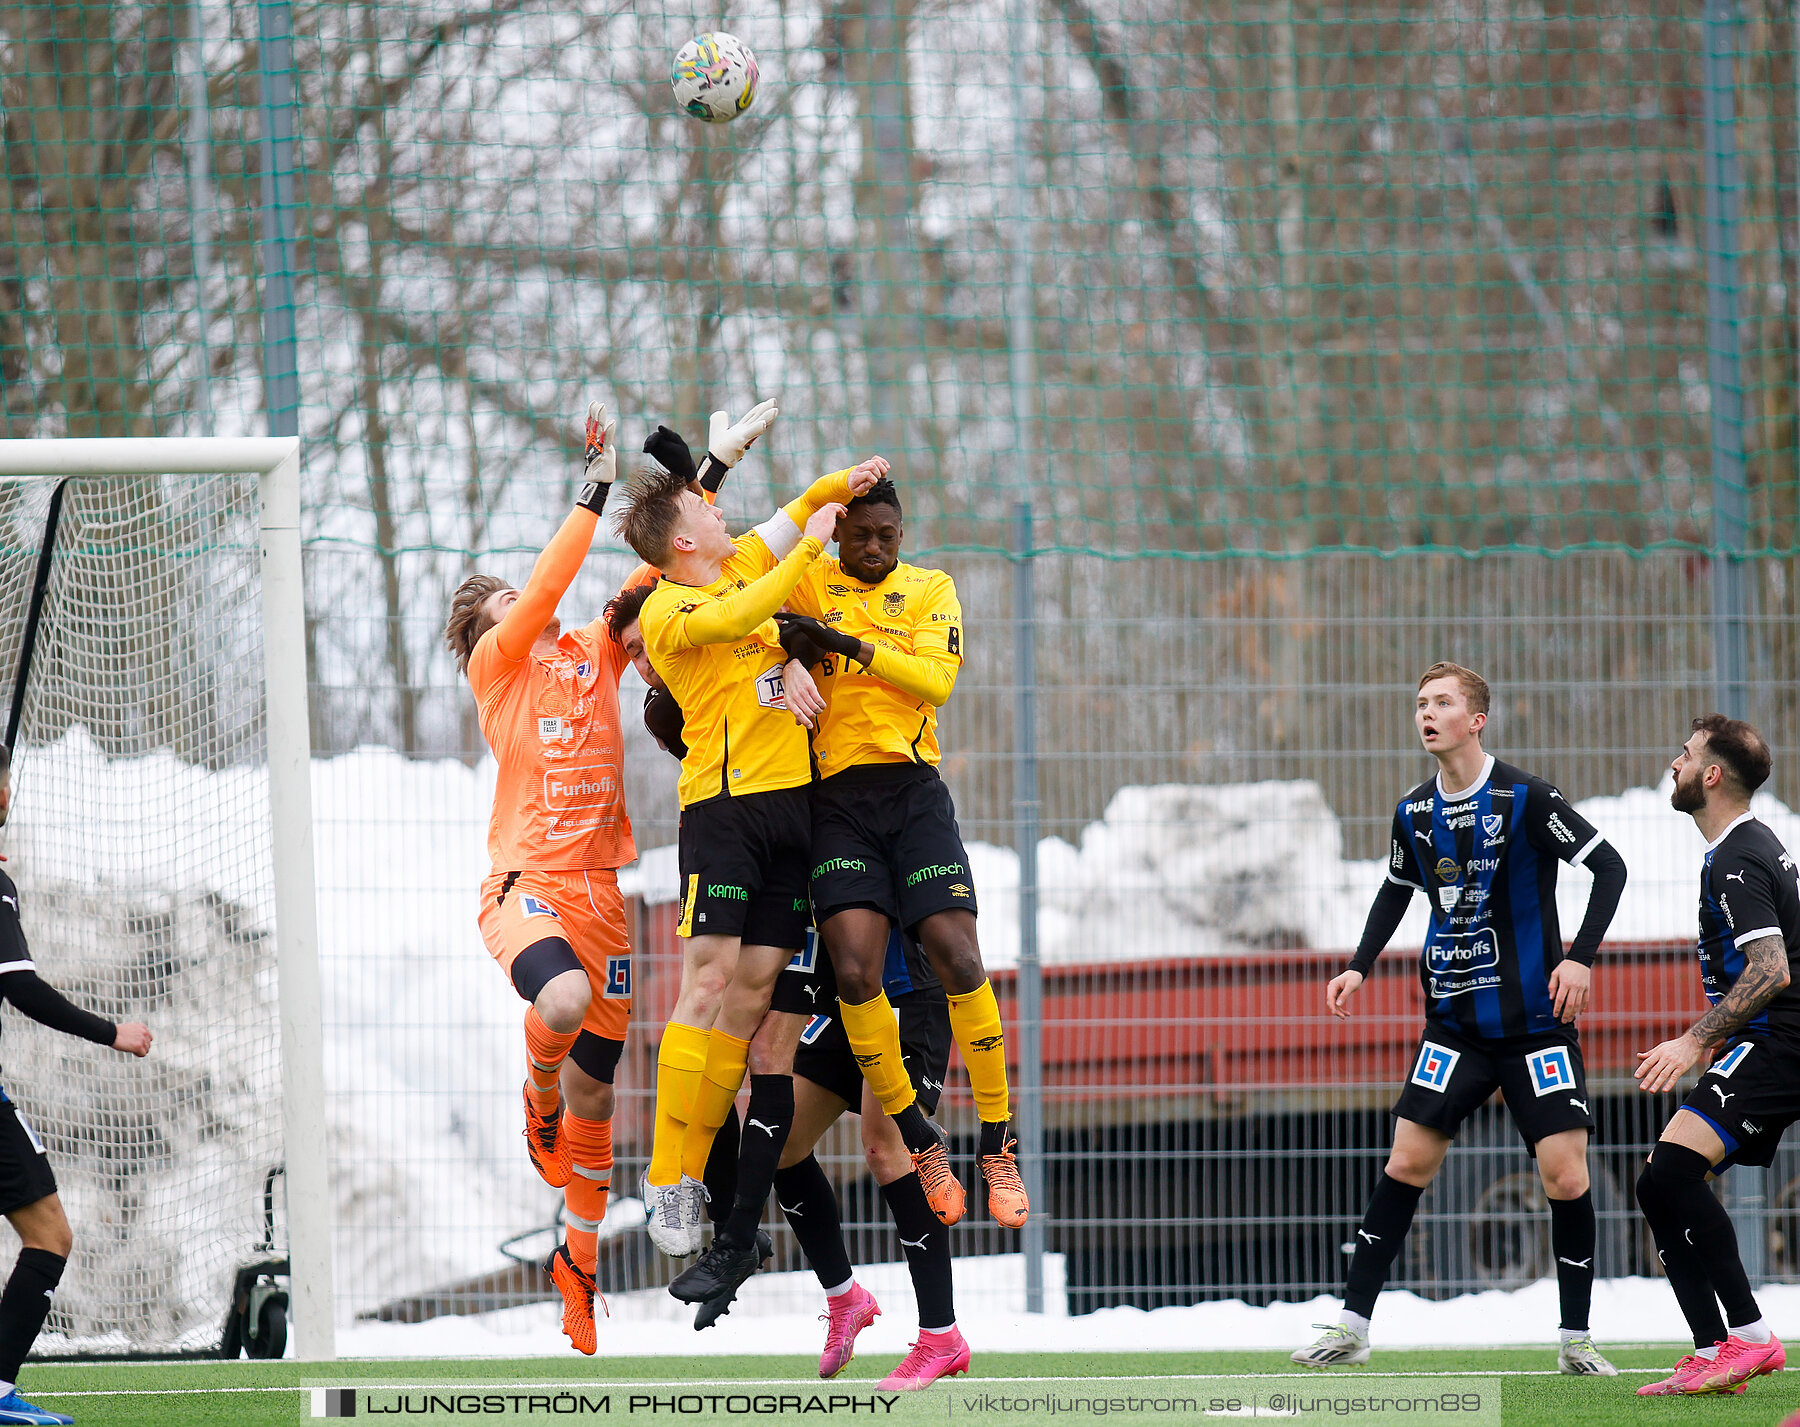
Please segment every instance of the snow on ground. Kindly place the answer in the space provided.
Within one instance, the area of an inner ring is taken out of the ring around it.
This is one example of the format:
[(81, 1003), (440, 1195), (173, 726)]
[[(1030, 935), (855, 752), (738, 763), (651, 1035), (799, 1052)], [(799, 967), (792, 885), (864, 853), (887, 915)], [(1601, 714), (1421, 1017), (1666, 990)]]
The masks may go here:
[[(515, 1091), (523, 1047), (518, 1003), (482, 946), (475, 920), (494, 765), (413, 760), (379, 748), (313, 762), (314, 834), (340, 1300), (349, 1312), (499, 1266), (498, 1241), (551, 1220), (558, 1197), (532, 1174), (519, 1148)], [(1244, 785), (1123, 787), (1075, 843), (1048, 838), (1040, 845), (1041, 945), (1047, 963), (1189, 957), (1266, 946), (1352, 947), (1383, 864), (1343, 860), (1338, 819), (1314, 783), (1293, 781)], [(205, 770), (166, 756), (110, 761), (80, 730), (19, 760), (17, 819), (7, 829), (9, 866), (25, 890), (28, 931), (33, 882), (217, 892), (267, 926), (266, 784), (253, 769)], [(1613, 936), (1617, 939), (1691, 939), (1701, 841), (1690, 820), (1668, 808), (1666, 783), (1576, 805), (1619, 847), (1632, 873)], [(1017, 859), (1011, 849), (975, 843), (968, 849), (982, 905), (982, 942), (990, 966), (1012, 965), (1017, 955)], [(675, 896), (674, 848), (652, 848), (621, 880), (654, 901)], [(1562, 876), (1559, 899), (1565, 930), (1577, 925), (1590, 880), (1578, 870)], [(1790, 846), (1800, 847), (1800, 817), (1768, 796), (1755, 809)], [(1418, 945), (1425, 900), (1418, 898), (1394, 945)]]
[[(1249, 1349), (1290, 1350), (1317, 1337), (1316, 1325), (1336, 1321), (1340, 1301), (1326, 1297), (1254, 1308), (1236, 1300), (1155, 1309), (1113, 1308), (1069, 1318), (1061, 1305), (1062, 1256), (1048, 1255), (1045, 1262), (1046, 1314), (1035, 1316), (990, 1307), (996, 1296), (1022, 1304), (1022, 1268), (1018, 1255), (956, 1261), (960, 1326), (977, 1357), (983, 1352), (1191, 1351)], [(704, 1334), (691, 1330), (692, 1310), (657, 1289), (612, 1298), (611, 1317), (600, 1322), (598, 1361), (621, 1356), (814, 1353), (823, 1344), (823, 1296), (811, 1274), (764, 1274), (750, 1281), (730, 1315)], [(1559, 1315), (1556, 1283), (1548, 1278), (1517, 1292), (1486, 1292), (1434, 1303), (1408, 1292), (1383, 1292), (1373, 1319), (1375, 1348), (1553, 1344)], [(570, 1351), (559, 1327), (560, 1305), (547, 1303), (467, 1318), (442, 1318), (415, 1325), (359, 1324), (337, 1332), (338, 1353), (348, 1357), (485, 1357), (566, 1356)], [(1591, 1323), (1601, 1344), (1680, 1342), (1686, 1331), (1672, 1293), (1663, 1279), (1628, 1278), (1595, 1282)], [(858, 1267), (858, 1276), (883, 1305), (883, 1314), (858, 1340), (859, 1356), (869, 1361), (905, 1355), (918, 1325), (903, 1263)], [(1762, 1289), (1758, 1300), (1778, 1337), (1800, 1336), (1800, 1284)], [(970, 1307), (967, 1287), (977, 1282), (984, 1290), (978, 1306)], [(817, 1304), (815, 1311), (794, 1312), (795, 1299)]]

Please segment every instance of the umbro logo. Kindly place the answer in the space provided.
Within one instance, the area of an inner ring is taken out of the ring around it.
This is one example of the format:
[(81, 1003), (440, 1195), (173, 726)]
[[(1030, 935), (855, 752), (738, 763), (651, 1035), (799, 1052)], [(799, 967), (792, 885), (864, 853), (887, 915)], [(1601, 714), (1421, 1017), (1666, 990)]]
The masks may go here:
[(1557, 1262), (1575, 1267), (1586, 1268), (1590, 1266), (1592, 1262), (1592, 1257), (1578, 1261), (1558, 1256)]
[(1722, 1108), (1732, 1096), (1725, 1093), (1722, 1088), (1715, 1084), (1711, 1088), (1719, 1099)]
[(879, 1053), (868, 1055), (855, 1055), (854, 1057), (858, 1065), (862, 1067), (866, 1067), (877, 1063), (881, 1057)]
[(978, 1051), (991, 1051), (1002, 1046), (1004, 1039), (1004, 1034), (997, 1034), (976, 1039), (970, 1042), (969, 1048)]
[(1381, 1236), (1371, 1234), (1364, 1230), (1359, 1228), (1357, 1231), (1358, 1237), (1366, 1240), (1372, 1245), (1380, 1241)]
[(773, 1139), (776, 1129), (753, 1118), (747, 1119), (747, 1126), (757, 1128), (762, 1130)]
[(1590, 1113), (1589, 1108), (1585, 1102), (1573, 1097), (1569, 1097), (1569, 1104), (1578, 1109), (1584, 1114)]

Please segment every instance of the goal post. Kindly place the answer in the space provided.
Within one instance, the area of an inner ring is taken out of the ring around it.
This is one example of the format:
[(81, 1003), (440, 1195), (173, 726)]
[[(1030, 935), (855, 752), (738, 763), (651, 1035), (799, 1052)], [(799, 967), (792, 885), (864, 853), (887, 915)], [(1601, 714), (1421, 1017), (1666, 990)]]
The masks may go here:
[[(285, 1166), (290, 1302), (296, 1356), (317, 1362), (335, 1357), (328, 1138), (324, 1104), (321, 992), (317, 939), (310, 781), (310, 751), (300, 530), (299, 441), (296, 437), (242, 438), (93, 438), (0, 440), (0, 490), (19, 482), (49, 478), (162, 478), (219, 476), (256, 477), (262, 661), (262, 722), (266, 756), (269, 880), (277, 979), (282, 1162)], [(75, 1219), (77, 1244), (93, 1228)], [(190, 1338), (203, 1328), (188, 1311)], [(71, 727), (80, 720), (65, 716), (58, 727)]]

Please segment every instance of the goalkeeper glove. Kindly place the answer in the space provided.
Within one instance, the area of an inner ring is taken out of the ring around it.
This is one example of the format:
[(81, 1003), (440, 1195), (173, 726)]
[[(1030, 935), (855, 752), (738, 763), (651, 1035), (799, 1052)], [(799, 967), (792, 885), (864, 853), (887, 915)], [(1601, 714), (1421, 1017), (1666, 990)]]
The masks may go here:
[(773, 425), (780, 411), (775, 401), (766, 400), (757, 405), (734, 423), (724, 410), (711, 413), (707, 455), (699, 464), (698, 479), (703, 489), (716, 492), (723, 481), (726, 472), (740, 461), (750, 446)]
[(690, 447), (682, 436), (665, 425), (659, 425), (654, 433), (645, 440), (643, 450), (666, 469), (691, 483), (697, 479), (697, 471)]
[(617, 453), (614, 438), (618, 417), (608, 415), (604, 405), (596, 401), (589, 404), (586, 423), (584, 483), (575, 504), (592, 512), (597, 516), (601, 514), (616, 477)]
[[(803, 641), (809, 642), (815, 650), (827, 654), (835, 654), (861, 662), (862, 641), (810, 616), (779, 612), (774, 617), (777, 622), (784, 651), (806, 663), (817, 662), (806, 658), (799, 651)], [(790, 638), (796, 641), (790, 648)]]

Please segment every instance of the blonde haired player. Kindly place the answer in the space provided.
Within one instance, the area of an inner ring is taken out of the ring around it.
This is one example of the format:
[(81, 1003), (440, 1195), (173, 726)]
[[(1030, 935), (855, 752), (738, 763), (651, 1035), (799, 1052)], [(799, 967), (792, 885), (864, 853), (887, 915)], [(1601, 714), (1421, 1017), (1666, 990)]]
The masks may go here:
[[(641, 558), (663, 573), (638, 617), (644, 651), (683, 713), (686, 748), (680, 780), (683, 968), (680, 992), (659, 1049), (656, 1124), (644, 1189), (652, 1240), (677, 1257), (698, 1250), (700, 1181), (713, 1139), (746, 1075), (750, 1042), (764, 1018), (776, 978), (803, 943), (809, 920), (807, 787), (812, 775), (806, 732), (788, 712), (782, 677), (787, 660), (771, 617), (822, 552), (842, 502), (872, 485), (886, 465), (878, 459), (820, 479), (806, 494), (736, 541), (726, 533), (722, 516), (675, 475), (647, 472), (637, 479), (618, 528)], [(704, 1277), (742, 1280), (756, 1265), (754, 1225), (742, 1244), (727, 1229), (715, 1240)], [(761, 1114), (754, 1094), (746, 1119), (784, 1140), (793, 1107)]]

